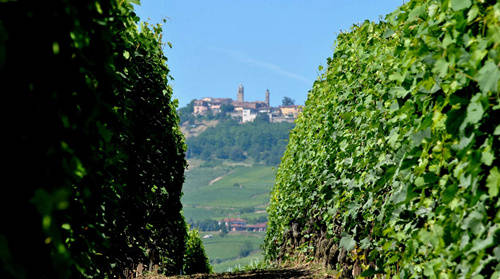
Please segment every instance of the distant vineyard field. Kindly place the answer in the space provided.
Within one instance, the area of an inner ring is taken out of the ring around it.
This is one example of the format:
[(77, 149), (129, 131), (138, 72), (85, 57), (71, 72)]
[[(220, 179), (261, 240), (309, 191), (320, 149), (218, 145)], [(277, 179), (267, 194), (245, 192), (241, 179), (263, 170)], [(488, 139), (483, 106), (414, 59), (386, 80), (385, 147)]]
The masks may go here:
[[(254, 219), (267, 214), (263, 212), (257, 214), (256, 211), (263, 211), (269, 201), (269, 194), (274, 183), (275, 172), (271, 166), (256, 165), (248, 167), (242, 166), (227, 166), (220, 165), (212, 167), (198, 167), (187, 172), (184, 187), (184, 194), (182, 199), (186, 220), (195, 222), (208, 219), (219, 220), (228, 217), (240, 217), (248, 219)], [(209, 183), (217, 178), (221, 178), (211, 185)]]
[(231, 232), (223, 237), (220, 236), (211, 232), (202, 233), (202, 235), (210, 234), (214, 237), (203, 239), (205, 249), (215, 272), (224, 272), (239, 265), (244, 266), (250, 264), (252, 260), (255, 261), (263, 258), (262, 251), (260, 247), (266, 234), (262, 232)]

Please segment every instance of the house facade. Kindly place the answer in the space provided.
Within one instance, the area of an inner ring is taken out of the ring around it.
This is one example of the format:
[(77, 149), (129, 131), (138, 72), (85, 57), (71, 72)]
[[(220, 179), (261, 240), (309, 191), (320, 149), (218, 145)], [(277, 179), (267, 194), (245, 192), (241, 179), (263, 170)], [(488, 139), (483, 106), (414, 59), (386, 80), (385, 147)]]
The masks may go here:
[(239, 218), (225, 218), (225, 219), (218, 221), (219, 226), (226, 226), (229, 232), (230, 231), (256, 231), (260, 232), (265, 231), (267, 227), (267, 223), (260, 223), (252, 225), (247, 224), (246, 220)]
[(290, 106), (282, 106), (275, 108), (270, 106), (270, 93), (268, 88), (265, 93), (265, 101), (258, 101), (246, 102), (244, 96), (244, 88), (241, 83), (238, 88), (236, 101), (230, 98), (215, 98), (207, 97), (199, 100), (195, 100), (194, 103), (193, 114), (198, 115), (217, 114), (222, 112), (222, 105), (232, 105), (233, 110), (229, 112), (225, 112), (233, 118), (239, 118), (241, 123), (252, 122), (256, 119), (258, 114), (266, 114), (270, 122), (293, 122), (302, 110), (302, 107), (294, 105)]

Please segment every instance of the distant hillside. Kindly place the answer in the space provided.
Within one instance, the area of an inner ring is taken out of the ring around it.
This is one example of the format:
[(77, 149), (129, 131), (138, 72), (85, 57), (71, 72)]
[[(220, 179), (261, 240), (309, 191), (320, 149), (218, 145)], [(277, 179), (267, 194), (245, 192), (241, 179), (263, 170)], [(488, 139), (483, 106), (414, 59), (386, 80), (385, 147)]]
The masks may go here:
[(260, 119), (250, 123), (240, 124), (236, 121), (228, 119), (222, 119), (217, 126), (205, 128), (207, 129), (197, 136), (187, 138), (186, 142), (188, 147), (187, 158), (199, 158), (204, 160), (219, 159), (229, 159), (235, 161), (241, 161), (247, 159), (251, 159), (269, 165), (277, 165), (279, 162), (288, 142), (289, 131), (294, 127), (294, 123), (270, 123)]
[(181, 124), (181, 131), (184, 135), (186, 139), (191, 137), (195, 137), (199, 135), (204, 132), (207, 128), (216, 126), (217, 125), (219, 121), (217, 120), (206, 120), (200, 119), (202, 120), (194, 120), (193, 123), (189, 123), (189, 121), (186, 121)]

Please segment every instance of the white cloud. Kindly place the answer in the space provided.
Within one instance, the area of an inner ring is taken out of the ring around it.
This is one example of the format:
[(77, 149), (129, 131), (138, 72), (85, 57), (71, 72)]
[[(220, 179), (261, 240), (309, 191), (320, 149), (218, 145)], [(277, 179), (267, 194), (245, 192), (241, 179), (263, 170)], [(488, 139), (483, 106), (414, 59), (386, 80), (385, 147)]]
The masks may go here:
[(226, 49), (214, 47), (210, 47), (212, 50), (223, 53), (230, 56), (236, 60), (247, 64), (252, 65), (263, 68), (278, 74), (309, 84), (312, 82), (305, 77), (300, 75), (286, 70), (275, 64), (260, 60), (250, 57), (244, 53), (237, 51)]

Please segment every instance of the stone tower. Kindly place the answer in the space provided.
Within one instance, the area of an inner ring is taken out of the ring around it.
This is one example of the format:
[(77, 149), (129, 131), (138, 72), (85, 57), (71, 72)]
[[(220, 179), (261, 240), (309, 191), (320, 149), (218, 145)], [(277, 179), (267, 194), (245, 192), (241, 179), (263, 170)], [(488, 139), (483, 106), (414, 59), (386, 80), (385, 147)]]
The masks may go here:
[(237, 99), (238, 102), (244, 102), (244, 88), (242, 84), (240, 84), (238, 88)]
[(270, 99), (269, 101), (270, 97), (270, 93), (268, 88), (265, 93), (265, 103), (266, 103), (269, 108), (270, 106)]

